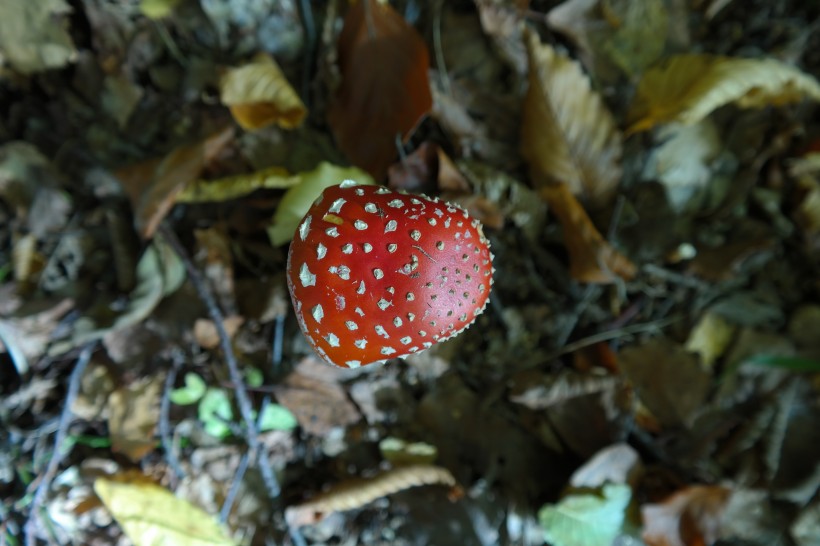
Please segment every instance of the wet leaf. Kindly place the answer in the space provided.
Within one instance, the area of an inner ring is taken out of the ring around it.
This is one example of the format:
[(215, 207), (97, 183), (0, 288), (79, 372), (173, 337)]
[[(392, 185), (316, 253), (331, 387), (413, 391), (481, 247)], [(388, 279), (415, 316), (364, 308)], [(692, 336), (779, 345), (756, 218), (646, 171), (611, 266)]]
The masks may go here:
[(162, 376), (156, 376), (152, 378), (145, 378), (134, 382), (129, 385), (115, 390), (108, 399), (108, 406), (109, 416), (108, 421), (109, 433), (112, 445), (112, 450), (123, 454), (136, 463), (154, 448), (157, 442), (154, 438), (154, 433), (160, 414), (159, 404), (163, 381)]
[(595, 205), (606, 204), (612, 196), (621, 178), (620, 160), (622, 149), (622, 137), (616, 126), (612, 116), (578, 63), (559, 53), (550, 45), (541, 43), (535, 33), (529, 33), (527, 39), (529, 66), (529, 88), (524, 100), (521, 133), (521, 152), (530, 167), (531, 177), (536, 186), (544, 187), (556, 183), (565, 183), (573, 193)]
[(571, 494), (563, 498), (559, 503), (543, 505), (538, 514), (538, 519), (544, 531), (545, 540), (554, 546), (610, 546), (617, 535), (623, 524), (626, 509), (631, 499), (631, 490), (629, 486), (620, 484), (610, 484), (603, 487), (601, 496), (592, 493), (582, 494)]
[(564, 184), (545, 186), (541, 192), (549, 205), (550, 211), (556, 215), (563, 228), (564, 241), (569, 254), (571, 276), (579, 282), (598, 283), (612, 283), (619, 277), (629, 280), (637, 273), (635, 265), (609, 245), (598, 231), (578, 201)]
[(362, 0), (349, 7), (338, 43), (338, 58), (342, 80), (328, 113), (328, 119), (338, 144), (352, 162), (380, 180), (397, 156), (397, 143), (405, 138), (432, 108), (432, 98), (428, 78), (429, 61), (427, 49), (423, 39), (389, 4), (371, 0)]
[(72, 11), (70, 5), (63, 0), (42, 0), (37, 2), (17, 1), (7, 1), (0, 3), (0, 62), (4, 59), (15, 69), (25, 74), (33, 73), (62, 67), (75, 60), (77, 52), (65, 24), (65, 16)]
[(698, 546), (714, 543), (720, 536), (720, 525), (723, 512), (732, 494), (731, 490), (720, 486), (690, 486), (676, 493), (661, 503), (643, 505), (641, 510), (644, 527), (642, 537), (648, 546)]
[(306, 108), (274, 59), (266, 54), (259, 54), (247, 65), (231, 69), (225, 74), (220, 83), (220, 99), (224, 105), (228, 106), (235, 120), (244, 130), (255, 130), (275, 123), (283, 128), (290, 129), (300, 126), (307, 114)]
[(355, 167), (340, 167), (322, 161), (316, 169), (296, 175), (298, 183), (286, 192), (278, 206), (273, 221), (273, 225), (267, 231), (273, 245), (278, 246), (291, 240), (299, 223), (315, 200), (326, 187), (338, 184), (345, 180), (352, 180), (360, 184), (374, 184), (372, 178), (366, 173)]
[(630, 114), (633, 121), (629, 133), (650, 129), (657, 124), (675, 121), (687, 124), (697, 123), (719, 107), (732, 103), (741, 108), (757, 108), (795, 103), (804, 99), (820, 100), (820, 84), (816, 79), (794, 67), (773, 59), (748, 59), (696, 54), (684, 54), (671, 57), (645, 73), (639, 84)]
[(117, 521), (130, 540), (137, 546), (232, 546), (236, 544), (226, 534), (213, 517), (187, 501), (176, 497), (170, 492), (160, 486), (150, 483), (131, 483), (99, 478), (94, 483), (94, 490)]

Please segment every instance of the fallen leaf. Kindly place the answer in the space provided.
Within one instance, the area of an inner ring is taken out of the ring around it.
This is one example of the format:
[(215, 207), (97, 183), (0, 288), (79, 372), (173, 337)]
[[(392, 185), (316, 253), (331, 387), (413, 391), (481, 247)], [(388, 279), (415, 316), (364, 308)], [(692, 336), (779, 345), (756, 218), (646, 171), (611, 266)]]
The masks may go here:
[(648, 546), (700, 546), (712, 544), (719, 538), (722, 514), (732, 494), (731, 490), (720, 486), (688, 486), (660, 503), (642, 505), (641, 512), (644, 526), (642, 537)]
[(541, 194), (546, 200), (550, 209), (556, 216), (562, 225), (565, 245), (569, 253), (570, 275), (579, 282), (596, 283), (612, 283), (619, 277), (629, 280), (636, 275), (636, 266), (607, 243), (592, 222), (578, 201), (564, 184), (543, 186)]
[(457, 481), (447, 469), (429, 465), (412, 465), (389, 470), (371, 478), (351, 480), (337, 484), (329, 490), (302, 504), (288, 507), (284, 513), (288, 524), (295, 527), (315, 523), (334, 512), (351, 510), (362, 507), (380, 498), (417, 486), (438, 484), (454, 486)]
[(631, 487), (621, 484), (607, 484), (602, 489), (602, 495), (590, 493), (582, 494), (571, 494), (563, 498), (556, 504), (546, 504), (539, 510), (538, 519), (544, 531), (544, 539), (554, 546), (610, 546), (623, 525), (626, 509), (632, 496)]
[(300, 176), (290, 174), (287, 170), (280, 167), (271, 167), (256, 172), (241, 174), (213, 180), (198, 180), (188, 185), (176, 197), (176, 203), (194, 203), (223, 202), (242, 197), (260, 189), (289, 189), (300, 181)]
[(641, 462), (640, 455), (632, 447), (625, 443), (619, 443), (603, 448), (573, 473), (569, 482), (572, 487), (579, 488), (599, 488), (608, 483), (625, 484), (633, 481), (641, 469)]
[(230, 539), (213, 517), (187, 501), (177, 498), (169, 491), (153, 483), (139, 482), (122, 482), (99, 477), (94, 483), (94, 490), (131, 541), (137, 546), (234, 546), (236, 543)]
[(368, 172), (377, 180), (383, 178), (388, 167), (397, 156), (397, 142), (405, 138), (432, 108), (432, 97), (428, 80), (429, 58), (424, 39), (389, 4), (371, 0), (363, 0), (350, 6), (338, 42), (338, 57), (342, 81), (328, 112), (328, 120), (339, 146), (353, 163)]
[[(201, 347), (208, 349), (214, 349), (219, 346), (220, 340), (215, 324), (211, 319), (198, 319), (194, 325), (194, 336)], [(223, 322), (223, 326), (231, 340), (245, 321), (245, 317), (234, 315), (226, 317)]]
[(29, 74), (62, 67), (75, 60), (78, 55), (65, 23), (65, 16), (72, 11), (70, 5), (63, 0), (44, 0), (36, 2), (14, 1), (0, 3), (0, 61), (4, 58), (15, 69), (25, 74)]
[(54, 331), (59, 322), (74, 306), (73, 300), (64, 299), (50, 308), (22, 317), (16, 317), (0, 318), (0, 354), (7, 352), (21, 376), (29, 372), (29, 361), (37, 361), (43, 356), (49, 343), (51, 342)]
[(139, 7), (140, 12), (147, 17), (153, 19), (161, 19), (171, 15), (178, 4), (180, 4), (181, 0), (141, 0)]
[(777, 106), (798, 102), (804, 99), (820, 100), (820, 84), (816, 79), (794, 67), (774, 59), (748, 59), (698, 54), (684, 54), (671, 57), (645, 73), (639, 84), (629, 117), (632, 121), (628, 133), (647, 130), (658, 124), (675, 121), (687, 124), (697, 123), (721, 106), (732, 103), (741, 108), (759, 108), (767, 106)]
[(301, 125), (307, 115), (307, 111), (299, 96), (290, 84), (273, 58), (263, 53), (257, 55), (250, 63), (240, 67), (230, 69), (222, 78), (220, 84), (220, 101), (229, 108), (234, 118), (244, 130), (255, 130), (275, 123), (281, 127), (291, 129)]
[(529, 87), (524, 100), (521, 133), (521, 153), (529, 165), (532, 181), (538, 187), (544, 187), (558, 182), (567, 184), (572, 193), (597, 206), (605, 204), (611, 199), (621, 179), (620, 161), (622, 149), (622, 137), (616, 126), (613, 118), (600, 97), (592, 88), (589, 80), (578, 63), (559, 53), (550, 45), (541, 43), (536, 34), (530, 32), (526, 38), (529, 63)]
[(655, 338), (645, 343), (628, 347), (621, 351), (619, 358), (620, 369), (633, 384), (641, 401), (663, 425), (671, 427), (691, 424), (706, 399), (710, 387), (711, 375), (701, 367), (697, 356), (684, 350), (681, 346), (665, 338)]
[(530, 0), (516, 0), (512, 2), (505, 0), (476, 0), (476, 5), (483, 30), (494, 42), (501, 56), (520, 74), (524, 74), (527, 67), (527, 55), (523, 40), (524, 20), (524, 13), (529, 7)]
[(286, 192), (278, 206), (273, 220), (273, 224), (268, 230), (269, 238), (274, 246), (278, 246), (291, 240), (298, 225), (314, 201), (326, 187), (338, 184), (345, 180), (352, 180), (359, 184), (374, 184), (373, 179), (366, 173), (355, 167), (345, 168), (322, 162), (313, 170), (297, 174), (297, 183)]
[(334, 427), (349, 425), (358, 421), (361, 417), (357, 409), (348, 398), (346, 392), (337, 381), (344, 373), (329, 370), (326, 365), (311, 356), (301, 361), (294, 371), (274, 389), (279, 403), (293, 413), (302, 428), (308, 433), (321, 437)]
[(436, 459), (438, 451), (434, 445), (421, 442), (407, 442), (401, 439), (393, 437), (389, 437), (379, 441), (379, 449), (382, 456), (385, 460), (396, 466), (412, 464), (432, 464)]
[(718, 358), (724, 354), (732, 340), (735, 332), (735, 327), (720, 316), (712, 312), (706, 312), (698, 321), (690, 333), (685, 345), (686, 350), (700, 354), (701, 361), (707, 369), (711, 369)]
[(163, 384), (163, 377), (158, 375), (153, 377), (144, 378), (112, 392), (108, 399), (108, 427), (113, 451), (123, 454), (134, 462), (138, 462), (155, 447), (157, 442), (153, 435), (158, 422), (160, 414), (159, 402)]
[(663, 0), (610, 0), (601, 3), (602, 10), (611, 22), (612, 33), (604, 41), (604, 52), (619, 68), (631, 78), (640, 74), (663, 54), (669, 31), (669, 15)]
[(178, 147), (161, 159), (150, 160), (118, 171), (115, 175), (120, 181), (129, 197), (134, 211), (137, 230), (144, 239), (151, 239), (160, 223), (174, 205), (179, 194), (187, 185), (199, 179), (205, 167), (233, 137), (233, 129), (227, 128), (195, 144)]

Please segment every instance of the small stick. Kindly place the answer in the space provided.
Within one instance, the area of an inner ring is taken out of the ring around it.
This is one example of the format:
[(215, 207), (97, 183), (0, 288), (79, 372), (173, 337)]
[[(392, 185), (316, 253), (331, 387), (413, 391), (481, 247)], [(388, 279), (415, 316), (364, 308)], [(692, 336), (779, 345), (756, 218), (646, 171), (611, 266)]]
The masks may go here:
[(62, 451), (73, 416), (71, 409), (79, 393), (82, 377), (93, 353), (94, 343), (89, 343), (83, 347), (70, 375), (69, 384), (54, 441), (54, 449), (45, 471), (35, 491), (30, 507), (29, 516), (25, 525), (26, 539), (27, 546), (36, 546), (35, 527), (40, 515), (40, 511), (43, 503), (61, 463), (70, 450)]
[(234, 390), (241, 416), (245, 424), (245, 435), (249, 450), (249, 458), (251, 462), (257, 464), (270, 497), (274, 499), (280, 495), (280, 487), (271, 465), (267, 458), (263, 456), (258, 431), (253, 414), (252, 404), (248, 396), (244, 382), (230, 339), (224, 326), (224, 317), (201, 274), (194, 264), (174, 232), (164, 223), (158, 231), (183, 262), (189, 278), (200, 298), (206, 306), (209, 315), (215, 326)]
[(186, 475), (175, 452), (171, 436), (171, 429), (169, 421), (170, 403), (170, 394), (173, 388), (178, 372), (180, 365), (180, 359), (176, 356), (171, 368), (165, 378), (163, 394), (161, 399), (159, 427), (161, 442), (169, 465), (177, 479), (184, 479)]

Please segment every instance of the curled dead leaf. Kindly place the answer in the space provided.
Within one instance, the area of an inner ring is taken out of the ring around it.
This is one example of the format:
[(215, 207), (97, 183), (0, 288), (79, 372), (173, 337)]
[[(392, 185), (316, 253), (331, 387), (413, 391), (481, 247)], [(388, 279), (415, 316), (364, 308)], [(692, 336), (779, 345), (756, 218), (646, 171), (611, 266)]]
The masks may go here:
[(596, 205), (605, 204), (612, 196), (621, 178), (620, 158), (622, 151), (622, 137), (610, 113), (578, 63), (559, 53), (550, 44), (542, 44), (535, 33), (529, 33), (526, 39), (530, 67), (529, 88), (524, 100), (521, 133), (521, 153), (529, 165), (533, 183), (542, 187), (555, 182), (565, 182), (573, 194), (581, 197)]
[(234, 118), (244, 130), (255, 130), (275, 123), (281, 127), (288, 129), (300, 126), (307, 114), (306, 108), (274, 59), (266, 54), (259, 54), (250, 63), (240, 67), (230, 69), (223, 77), (220, 83), (220, 101), (229, 108)]
[(628, 280), (634, 277), (637, 271), (635, 265), (606, 242), (578, 201), (565, 184), (546, 185), (540, 192), (563, 227), (564, 239), (569, 255), (570, 267), (570, 275), (579, 282), (598, 283), (612, 283), (619, 277)]
[(371, 0), (363, 0), (350, 6), (338, 43), (338, 55), (342, 81), (328, 113), (328, 119), (339, 146), (354, 164), (364, 169), (376, 179), (381, 179), (397, 155), (396, 140), (404, 138), (432, 108), (432, 97), (428, 80), (429, 56), (423, 38), (389, 4)]
[(380, 498), (417, 486), (437, 484), (452, 486), (457, 482), (448, 469), (430, 465), (411, 465), (390, 470), (371, 478), (353, 480), (339, 483), (327, 491), (302, 504), (288, 507), (285, 512), (286, 519), (290, 525), (295, 527), (315, 523), (332, 513), (360, 508)]
[(771, 105), (778, 106), (797, 102), (804, 99), (820, 100), (820, 84), (816, 79), (794, 67), (773, 59), (748, 59), (696, 54), (684, 54), (671, 57), (645, 73), (638, 86), (636, 95), (629, 117), (633, 120), (628, 132), (632, 133), (647, 130), (660, 123), (675, 121), (687, 124), (697, 123), (721, 106), (732, 103), (742, 108), (759, 108)]
[(642, 537), (648, 546), (697, 546), (712, 544), (720, 537), (721, 518), (732, 493), (730, 489), (719, 486), (690, 486), (679, 491), (659, 504), (647, 504), (640, 508), (644, 525)]

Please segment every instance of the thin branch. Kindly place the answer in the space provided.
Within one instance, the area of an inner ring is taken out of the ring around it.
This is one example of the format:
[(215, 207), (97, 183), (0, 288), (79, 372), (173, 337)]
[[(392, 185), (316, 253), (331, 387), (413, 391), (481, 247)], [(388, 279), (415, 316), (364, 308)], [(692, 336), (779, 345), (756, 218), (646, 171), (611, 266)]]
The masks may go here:
[(26, 545), (35, 546), (36, 542), (35, 534), (37, 522), (40, 516), (40, 510), (54, 478), (63, 460), (69, 453), (70, 449), (63, 451), (68, 433), (68, 429), (73, 419), (71, 408), (75, 402), (79, 392), (83, 375), (93, 353), (94, 343), (89, 343), (83, 347), (70, 376), (68, 388), (55, 437), (53, 453), (37, 487), (30, 506), (29, 516), (25, 525), (26, 537)]
[(259, 439), (259, 433), (254, 419), (252, 405), (247, 393), (243, 378), (228, 334), (224, 326), (224, 317), (216, 302), (212, 293), (201, 274), (194, 264), (174, 232), (164, 223), (158, 231), (179, 257), (187, 271), (188, 277), (202, 301), (206, 306), (208, 313), (215, 326), (233, 387), (240, 413), (245, 424), (245, 435), (249, 450), (249, 458), (251, 462), (257, 464), (270, 497), (274, 499), (280, 495), (280, 487), (271, 465), (264, 455)]
[(169, 421), (170, 403), (170, 394), (173, 388), (178, 372), (181, 363), (179, 358), (175, 356), (173, 363), (165, 378), (163, 393), (160, 408), (159, 431), (164, 452), (169, 465), (178, 480), (185, 478), (185, 473), (176, 454), (171, 435), (171, 429)]

